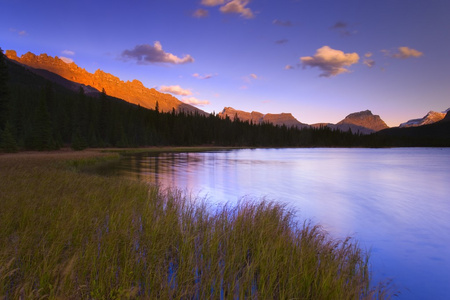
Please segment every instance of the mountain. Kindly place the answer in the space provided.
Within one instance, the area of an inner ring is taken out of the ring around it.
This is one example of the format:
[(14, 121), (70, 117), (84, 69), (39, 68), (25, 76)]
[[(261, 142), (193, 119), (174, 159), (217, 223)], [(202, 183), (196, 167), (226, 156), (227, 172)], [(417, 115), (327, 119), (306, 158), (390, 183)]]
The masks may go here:
[(280, 126), (285, 125), (288, 127), (293, 127), (301, 128), (308, 127), (308, 125), (300, 122), (290, 113), (273, 114), (269, 113), (267, 114), (263, 114), (259, 112), (251, 111), (253, 112), (247, 112), (235, 109), (231, 107), (225, 107), (218, 115), (219, 117), (224, 118), (228, 116), (231, 120), (235, 120), (236, 115), (239, 120), (253, 122), (254, 124), (269, 123)]
[(335, 130), (346, 131), (350, 130), (354, 133), (366, 134), (370, 134), (378, 131), (384, 129), (389, 128), (383, 120), (377, 115), (373, 115), (369, 109), (365, 111), (357, 112), (349, 114), (342, 120), (336, 124), (328, 123), (318, 123), (310, 125), (315, 128), (325, 127), (325, 126)]
[(193, 106), (184, 103), (171, 95), (162, 93), (152, 88), (146, 88), (139, 80), (127, 81), (125, 82), (114, 76), (99, 69), (95, 73), (91, 73), (73, 63), (67, 63), (57, 57), (52, 57), (45, 54), (36, 55), (29, 52), (18, 58), (16, 51), (12, 50), (5, 50), (6, 57), (28, 67), (33, 71), (42, 76), (50, 80), (55, 79), (53, 75), (47, 72), (56, 74), (70, 81), (80, 84), (84, 88), (86, 93), (95, 94), (95, 90), (100, 91), (104, 90), (109, 95), (146, 108), (155, 109), (157, 101), (160, 112), (169, 112), (174, 109), (178, 112), (182, 111), (190, 113), (196, 112), (205, 115), (205, 112)]
[(450, 108), (445, 111), (441, 112), (429, 111), (423, 118), (417, 119), (413, 119), (399, 125), (400, 128), (413, 127), (426, 125), (431, 124), (437, 122), (441, 120), (445, 117), (447, 112), (450, 111)]
[(341, 121), (335, 124), (342, 127), (349, 126), (350, 129), (352, 124), (361, 127), (371, 130), (374, 132), (379, 131), (383, 129), (390, 128), (386, 124), (380, 117), (379, 115), (373, 115), (370, 110), (363, 111), (354, 113), (348, 115)]

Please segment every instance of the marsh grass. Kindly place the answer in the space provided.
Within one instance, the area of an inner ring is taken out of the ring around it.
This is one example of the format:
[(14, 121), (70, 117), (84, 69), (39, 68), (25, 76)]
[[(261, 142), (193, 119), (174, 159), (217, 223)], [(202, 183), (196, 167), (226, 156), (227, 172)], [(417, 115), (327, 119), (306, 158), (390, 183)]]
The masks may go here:
[[(318, 226), (305, 222), (298, 222), (294, 212), (285, 206), (269, 201), (243, 201), (236, 205), (213, 206), (201, 199), (192, 199), (178, 190), (168, 190), (118, 178), (108, 178), (81, 172), (74, 172), (74, 168), (87, 165), (100, 154), (72, 154), (24, 156), (19, 155), (0, 156), (0, 298), (17, 299), (57, 298), (62, 299), (121, 299), (125, 298), (168, 299), (352, 299), (385, 298), (387, 293), (382, 286), (371, 287), (367, 253), (361, 250), (353, 240), (333, 240)], [(87, 163), (71, 163), (83, 158)]]

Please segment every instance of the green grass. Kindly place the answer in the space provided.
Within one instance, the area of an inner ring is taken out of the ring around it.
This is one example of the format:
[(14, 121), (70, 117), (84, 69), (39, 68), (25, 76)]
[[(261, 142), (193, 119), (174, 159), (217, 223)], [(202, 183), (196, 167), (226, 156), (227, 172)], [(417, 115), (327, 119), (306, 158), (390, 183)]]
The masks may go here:
[[(200, 199), (192, 199), (176, 190), (162, 191), (156, 187), (119, 178), (107, 178), (74, 170), (91, 162), (110, 158), (95, 158), (102, 154), (89, 152), (71, 153), (53, 154), (21, 154), (0, 156), (0, 299), (126, 299), (130, 298), (161, 299), (361, 299), (386, 298), (390, 295), (383, 286), (369, 287), (370, 275), (368, 268), (368, 254), (349, 238), (343, 241), (332, 239), (318, 226), (305, 222), (298, 223), (295, 213), (283, 205), (265, 201), (243, 201), (237, 205), (213, 206)], [(82, 159), (86, 162), (74, 165), (73, 161)]]

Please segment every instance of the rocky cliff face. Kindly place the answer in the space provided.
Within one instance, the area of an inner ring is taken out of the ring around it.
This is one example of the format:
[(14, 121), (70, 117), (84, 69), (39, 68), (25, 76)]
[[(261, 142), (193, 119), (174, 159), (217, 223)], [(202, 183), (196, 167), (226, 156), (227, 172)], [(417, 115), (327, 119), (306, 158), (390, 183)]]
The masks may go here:
[[(356, 129), (357, 127), (361, 127), (373, 132), (379, 131), (383, 129), (390, 128), (386, 124), (380, 117), (379, 115), (373, 115), (370, 110), (365, 110), (367, 111), (363, 111), (350, 114), (341, 121), (336, 124), (339, 127), (344, 128), (340, 130), (342, 130), (346, 127), (352, 129), (352, 127)], [(364, 131), (360, 133), (365, 133)]]
[(443, 112), (439, 112), (431, 111), (426, 114), (423, 118), (417, 119), (413, 119), (399, 125), (401, 126), (398, 126), (402, 128), (409, 127), (414, 127), (431, 124), (443, 120), (446, 115), (447, 111), (449, 111), (450, 109), (447, 110)]
[(206, 114), (205, 112), (193, 106), (184, 103), (170, 95), (159, 92), (154, 89), (148, 89), (139, 80), (127, 81), (125, 82), (114, 76), (101, 70), (97, 70), (94, 74), (88, 72), (84, 69), (79, 67), (74, 63), (66, 63), (57, 57), (51, 57), (46, 54), (42, 54), (38, 56), (29, 52), (19, 57), (14, 50), (6, 50), (5, 54), (8, 58), (35, 69), (43, 69), (56, 74), (68, 80), (90, 87), (94, 88), (99, 91), (105, 90), (108, 95), (119, 98), (131, 103), (138, 104), (146, 108), (154, 109), (157, 101), (159, 106), (160, 111), (170, 112), (173, 108), (178, 112), (183, 111), (191, 113), (195, 112)]
[(247, 112), (239, 110), (235, 110), (234, 108), (230, 107), (226, 107), (218, 114), (221, 118), (225, 118), (227, 116), (232, 120), (234, 120), (236, 116), (243, 121), (251, 121), (256, 124), (260, 124), (265, 122), (280, 126), (285, 124), (288, 128), (294, 126), (298, 128), (303, 128), (309, 125), (299, 122), (291, 113), (271, 114), (263, 114), (259, 112)]

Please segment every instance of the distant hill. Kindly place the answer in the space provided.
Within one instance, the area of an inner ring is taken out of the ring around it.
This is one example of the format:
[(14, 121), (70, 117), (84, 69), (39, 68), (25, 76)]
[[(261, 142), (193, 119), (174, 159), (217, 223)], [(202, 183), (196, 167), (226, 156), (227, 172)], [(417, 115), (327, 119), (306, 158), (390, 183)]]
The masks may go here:
[[(52, 57), (45, 54), (36, 55), (29, 52), (18, 58), (16, 51), (12, 50), (6, 50), (5, 54), (8, 58), (31, 68), (32, 71), (50, 80), (61, 84), (60, 80), (51, 73), (57, 74), (65, 79), (82, 85), (86, 94), (94, 94), (100, 92), (104, 89), (107, 94), (114, 97), (119, 98), (131, 103), (136, 104), (149, 109), (155, 109), (157, 101), (160, 112), (171, 112), (174, 108), (177, 112), (182, 111), (190, 113), (196, 112), (201, 114), (206, 115), (207, 113), (191, 105), (186, 104), (171, 95), (162, 93), (154, 89), (146, 88), (139, 80), (128, 81), (124, 82), (117, 77), (103, 71), (99, 70), (92, 74), (79, 67), (74, 63), (66, 63), (57, 57)], [(80, 88), (74, 85), (76, 89)], [(63, 84), (68, 85), (65, 81)]]
[(288, 127), (292, 127), (301, 128), (308, 127), (308, 125), (300, 122), (290, 113), (273, 114), (269, 113), (267, 114), (263, 114), (259, 112), (251, 111), (253, 112), (247, 112), (235, 109), (231, 107), (225, 107), (218, 115), (219, 117), (224, 118), (228, 116), (231, 120), (235, 120), (236, 115), (239, 120), (244, 121), (250, 121), (255, 124), (269, 123), (280, 126), (284, 125)]

